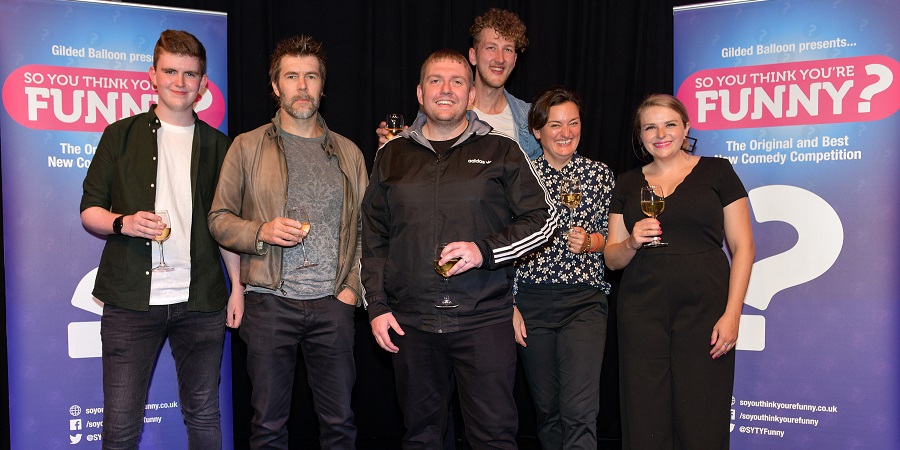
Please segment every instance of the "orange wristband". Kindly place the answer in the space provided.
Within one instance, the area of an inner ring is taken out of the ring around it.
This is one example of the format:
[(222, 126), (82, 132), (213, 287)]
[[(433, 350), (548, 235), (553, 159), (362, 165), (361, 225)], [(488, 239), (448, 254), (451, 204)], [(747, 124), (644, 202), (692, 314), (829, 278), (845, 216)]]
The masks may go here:
[(601, 244), (601, 236), (603, 236), (598, 234), (600, 233), (594, 233), (598, 235), (598, 238), (596, 238), (596, 243), (589, 251), (589, 253), (592, 253), (596, 251), (600, 248)]

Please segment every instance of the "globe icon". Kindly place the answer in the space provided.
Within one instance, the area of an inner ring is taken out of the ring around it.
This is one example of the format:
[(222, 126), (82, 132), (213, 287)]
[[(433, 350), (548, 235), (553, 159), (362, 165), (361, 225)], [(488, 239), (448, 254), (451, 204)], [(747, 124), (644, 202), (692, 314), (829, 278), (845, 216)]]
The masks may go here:
[(80, 406), (76, 405), (72, 405), (69, 410), (70, 414), (73, 416), (77, 416), (81, 414), (82, 410)]

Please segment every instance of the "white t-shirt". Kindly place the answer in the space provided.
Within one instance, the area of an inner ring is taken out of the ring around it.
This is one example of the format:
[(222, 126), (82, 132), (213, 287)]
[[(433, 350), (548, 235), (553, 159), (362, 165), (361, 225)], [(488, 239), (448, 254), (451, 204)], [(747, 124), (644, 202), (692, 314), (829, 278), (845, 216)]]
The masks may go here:
[(473, 111), (477, 114), (478, 118), (489, 124), (495, 130), (504, 134), (519, 143), (515, 125), (508, 102), (503, 111), (498, 114), (489, 114), (473, 107)]
[[(169, 272), (152, 272), (151, 281), (150, 305), (168, 305), (187, 301), (189, 294), (191, 262), (190, 250), (192, 215), (191, 160), (194, 126), (184, 127), (172, 125), (161, 121), (161, 127), (157, 132), (157, 141), (159, 158), (157, 176), (155, 210), (167, 210), (171, 223), (171, 234), (163, 244), (165, 263), (175, 269)], [(160, 261), (159, 244), (150, 241), (153, 247), (152, 258), (152, 267), (156, 267)]]

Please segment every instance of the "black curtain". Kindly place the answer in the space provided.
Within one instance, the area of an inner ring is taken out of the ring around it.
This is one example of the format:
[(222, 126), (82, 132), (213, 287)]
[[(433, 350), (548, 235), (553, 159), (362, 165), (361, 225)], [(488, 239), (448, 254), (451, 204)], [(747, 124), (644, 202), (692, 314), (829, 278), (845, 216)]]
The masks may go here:
[(582, 155), (607, 163), (616, 174), (638, 165), (631, 149), (631, 122), (635, 106), (646, 94), (672, 91), (672, 6), (699, 2), (672, 0), (632, 0), (613, 2), (587, 0), (529, 1), (446, 0), (442, 1), (360, 0), (318, 1), (150, 0), (137, 3), (227, 12), (228, 16), (229, 135), (234, 136), (262, 125), (272, 117), (276, 109), (268, 78), (269, 56), (278, 40), (294, 34), (308, 34), (325, 44), (327, 55), (327, 75), (322, 113), (330, 128), (356, 142), (371, 165), (376, 147), (375, 127), (388, 112), (400, 112), (412, 119), (418, 111), (415, 90), (422, 61), (434, 50), (451, 47), (467, 55), (470, 44), (468, 29), (474, 17), (495, 6), (516, 12), (528, 26), (529, 46), (519, 59), (506, 88), (514, 95), (529, 102), (549, 85), (563, 85), (576, 91), (584, 100), (583, 134), (579, 150)]
[[(412, 119), (418, 110), (415, 92), (421, 63), (433, 50), (450, 47), (466, 54), (470, 45), (468, 30), (474, 17), (495, 6), (516, 12), (528, 26), (529, 47), (519, 58), (507, 88), (514, 95), (529, 102), (548, 85), (563, 85), (576, 91), (584, 99), (583, 129), (579, 154), (604, 162), (617, 174), (639, 165), (631, 149), (631, 124), (634, 108), (646, 94), (672, 91), (672, 7), (699, 2), (682, 0), (627, 0), (615, 2), (589, 0), (525, 1), (450, 0), (440, 1), (358, 0), (319, 1), (171, 0), (137, 1), (133, 3), (226, 12), (228, 16), (228, 124), (231, 137), (266, 123), (275, 113), (268, 76), (269, 55), (280, 38), (305, 33), (324, 43), (328, 55), (325, 94), (321, 111), (330, 128), (358, 143), (370, 168), (376, 149), (375, 126), (390, 112), (400, 112)], [(394, 395), (389, 357), (375, 345), (363, 310), (357, 316), (357, 348), (358, 379), (354, 400), (360, 439), (397, 439), (404, 432)], [(598, 432), (602, 439), (617, 440), (619, 431), (615, 326), (615, 298), (613, 294)], [(243, 367), (245, 349), (234, 332), (234, 388), (236, 448), (245, 448), (249, 432), (249, 382)], [(299, 365), (291, 427), (293, 448), (313, 447), (317, 432), (301, 361)], [(534, 417), (524, 379), (520, 375), (517, 390), (521, 417), (520, 436), (534, 436)]]

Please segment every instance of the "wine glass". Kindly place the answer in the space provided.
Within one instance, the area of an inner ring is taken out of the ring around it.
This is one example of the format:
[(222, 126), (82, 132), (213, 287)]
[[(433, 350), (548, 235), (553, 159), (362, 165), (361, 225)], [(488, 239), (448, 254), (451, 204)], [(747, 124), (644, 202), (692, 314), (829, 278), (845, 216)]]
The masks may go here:
[(392, 114), (388, 114), (385, 120), (386, 125), (385, 127), (389, 134), (387, 138), (389, 140), (394, 139), (402, 131), (405, 124), (403, 114), (393, 113)]
[[(311, 228), (311, 223), (306, 209), (302, 207), (297, 207), (288, 209), (288, 218), (300, 222), (302, 231), (305, 232), (307, 237)], [(316, 266), (318, 264), (309, 261), (305, 252), (305, 237), (300, 240), (299, 244), (301, 248), (303, 259), (303, 263), (296, 269), (302, 269)]]
[(459, 257), (454, 258), (441, 265), (440, 262), (442, 252), (447, 243), (440, 243), (435, 246), (434, 257), (434, 269), (439, 275), (443, 277), (442, 292), (439, 303), (435, 304), (435, 308), (444, 309), (452, 309), (460, 306), (456, 302), (452, 301), (449, 294), (449, 277), (447, 274), (449, 271), (460, 259)]
[(570, 232), (574, 225), (574, 210), (580, 203), (582, 199), (582, 190), (577, 179), (567, 178), (562, 180), (560, 188), (560, 195), (561, 201), (570, 211), (570, 223), (568, 228), (561, 231), (561, 236), (565, 239), (567, 239)]
[[(661, 186), (656, 185), (642, 186), (641, 193), (641, 209), (644, 214), (655, 219), (660, 214), (663, 212), (665, 203), (665, 196)], [(656, 247), (667, 246), (668, 244), (661, 241), (660, 236), (654, 236), (652, 241), (643, 245), (645, 247)]]
[(166, 210), (156, 210), (151, 212), (160, 217), (159, 223), (166, 225), (161, 234), (153, 239), (159, 244), (160, 258), (160, 262), (158, 266), (152, 269), (153, 272), (167, 272), (175, 270), (166, 264), (164, 258), (163, 243), (170, 236), (171, 230), (171, 222), (168, 214)]

